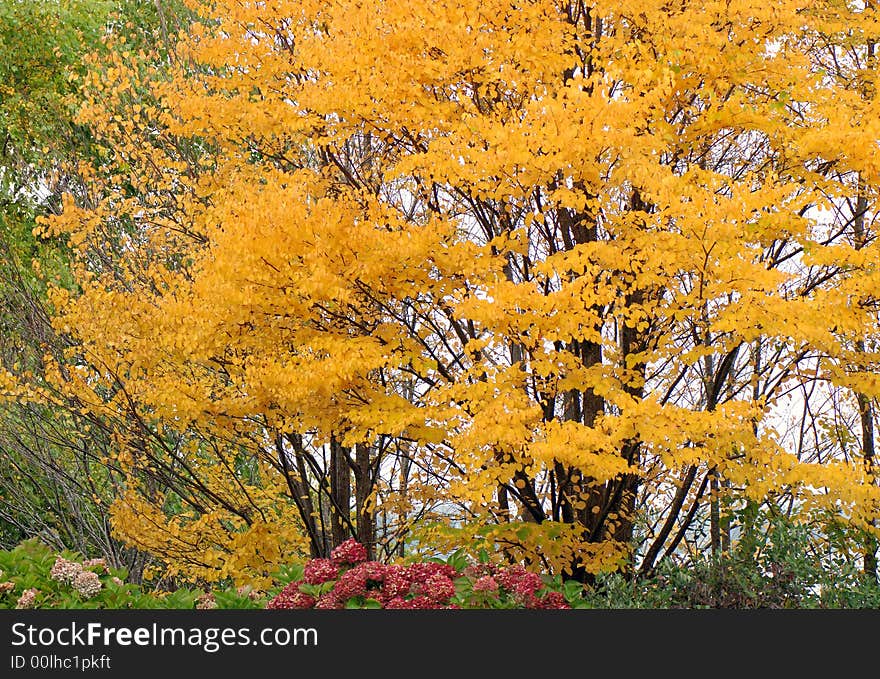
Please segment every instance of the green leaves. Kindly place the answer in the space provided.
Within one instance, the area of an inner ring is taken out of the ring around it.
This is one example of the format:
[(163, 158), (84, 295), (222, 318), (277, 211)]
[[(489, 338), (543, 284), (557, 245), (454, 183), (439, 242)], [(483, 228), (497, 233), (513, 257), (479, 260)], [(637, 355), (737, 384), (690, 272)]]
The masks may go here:
[(585, 590), (584, 584), (573, 580), (568, 580), (563, 583), (562, 591), (567, 601), (571, 602), (582, 598)]
[[(444, 562), (458, 571), (463, 570), (469, 563), (465, 549), (458, 549), (447, 557)], [(479, 558), (481, 563), (488, 563), (488, 553), (485, 548), (481, 548), (478, 552)]]
[(0, 130), (12, 143), (18, 156), (26, 161), (39, 161), (45, 154), (44, 145), (56, 146), (55, 138), (65, 138), (70, 134), (64, 127), (69, 125), (72, 108), (66, 97), (74, 91), (69, 77), (70, 69), (82, 70), (84, 55), (99, 46), (102, 29), (113, 3), (96, 0), (78, 0), (62, 3), (45, 0), (24, 3), (13, 0), (1, 0), (0, 5), (0, 50), (4, 55), (0, 68), (0, 80), (3, 90), (0, 97)]
[[(97, 573), (101, 583), (101, 589), (91, 597), (84, 596), (75, 586), (51, 577), (52, 568), (58, 556), (75, 563), (84, 563), (83, 555), (68, 551), (58, 553), (36, 540), (26, 540), (12, 550), (0, 551), (0, 584), (12, 582), (13, 588), (0, 588), (0, 608), (15, 608), (22, 594), (29, 589), (38, 590), (31, 608), (75, 609), (192, 609), (206, 593), (198, 589), (180, 588), (170, 591), (153, 590), (125, 581), (127, 574), (124, 570), (91, 566), (85, 561), (85, 569)], [(231, 586), (219, 587), (208, 594), (215, 600), (217, 609), (244, 609), (263, 608), (265, 595), (257, 595), (248, 587), (240, 589)]]
[(345, 609), (382, 609), (382, 604), (378, 600), (371, 598), (366, 598), (361, 596), (357, 596), (349, 599), (345, 604)]
[(303, 579), (304, 565), (301, 563), (294, 562), (290, 563), (281, 564), (280, 568), (272, 576), (280, 583), (281, 587), (291, 582)]
[(320, 596), (332, 590), (335, 584), (334, 580), (318, 584), (314, 584), (304, 583), (300, 585), (300, 591), (311, 595), (316, 599), (320, 598)]

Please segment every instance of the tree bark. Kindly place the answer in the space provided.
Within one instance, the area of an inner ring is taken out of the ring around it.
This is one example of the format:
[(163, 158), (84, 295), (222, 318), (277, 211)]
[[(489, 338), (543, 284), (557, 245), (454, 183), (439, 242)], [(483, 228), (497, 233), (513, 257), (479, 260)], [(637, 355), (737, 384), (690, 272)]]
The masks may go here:
[(372, 560), (374, 556), (375, 536), (375, 528), (373, 511), (369, 504), (369, 499), (373, 489), (373, 476), (370, 461), (370, 446), (364, 443), (358, 443), (355, 448), (355, 501), (357, 528), (357, 539), (367, 549), (368, 559)]
[(331, 535), (332, 543), (331, 548), (335, 548), (351, 536), (348, 526), (350, 522), (349, 514), (351, 501), (350, 466), (347, 451), (339, 442), (336, 437), (332, 435), (330, 443), (331, 515)]

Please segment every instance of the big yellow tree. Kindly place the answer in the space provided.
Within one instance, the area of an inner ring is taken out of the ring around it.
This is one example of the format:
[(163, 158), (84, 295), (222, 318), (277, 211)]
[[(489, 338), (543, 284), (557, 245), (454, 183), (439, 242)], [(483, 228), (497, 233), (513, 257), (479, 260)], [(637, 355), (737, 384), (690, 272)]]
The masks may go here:
[(792, 395), (851, 389), (865, 414), (880, 391), (876, 370), (878, 250), (874, 217), (880, 174), (880, 112), (874, 97), (873, 42), (880, 30), (875, 9), (842, 0), (688, 2), (440, 0), (431, 4), (396, 1), (217, 0), (193, 8), (204, 18), (180, 38), (174, 63), (160, 72), (139, 71), (124, 60), (93, 65), (93, 101), (81, 114), (105, 145), (104, 161), (89, 171), (94, 193), (45, 225), (47, 233), (68, 234), (77, 256), (78, 294), (56, 293), (56, 323), (77, 345), (59, 383), (120, 423), (119, 464), (140, 474), (114, 509), (115, 529), (134, 543), (186, 561), (199, 575), (234, 574), (303, 544), (317, 557), (351, 535), (387, 555), (416, 537), (438, 549), (490, 543), (502, 555), (584, 579), (600, 569), (637, 568), (646, 573), (708, 525), (705, 546), (721, 552), (731, 541), (730, 511), (741, 504), (787, 500), (802, 516), (829, 513), (869, 537), (880, 506), (867, 440), (832, 449), (791, 444), (781, 426)]

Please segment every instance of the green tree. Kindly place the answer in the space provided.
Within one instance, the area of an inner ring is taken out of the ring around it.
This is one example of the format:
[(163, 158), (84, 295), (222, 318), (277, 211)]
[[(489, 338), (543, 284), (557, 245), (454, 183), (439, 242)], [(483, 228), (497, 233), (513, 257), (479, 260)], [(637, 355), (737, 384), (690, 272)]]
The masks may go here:
[[(168, 27), (179, 9), (170, 3), (146, 3), (127, 0), (0, 0), (0, 130), (0, 369), (37, 388), (45, 387), (44, 358), (49, 353), (63, 366), (69, 341), (50, 326), (47, 283), (71, 289), (68, 248), (63, 240), (35, 238), (36, 218), (61, 210), (61, 195), (70, 194), (87, 201), (87, 189), (77, 169), (80, 161), (96, 159), (90, 132), (73, 120), (81, 98), (78, 77), (83, 74), (88, 55), (116, 49), (137, 49), (155, 44), (152, 59), (167, 60)], [(76, 401), (55, 396), (42, 404), (14, 397), (0, 400), (0, 542), (6, 547), (35, 534), (58, 549), (73, 548), (89, 554), (99, 554), (139, 576), (145, 556), (112, 538), (105, 508), (120, 491), (119, 476), (111, 466), (103, 464), (110, 446), (109, 430), (95, 417), (83, 415)]]

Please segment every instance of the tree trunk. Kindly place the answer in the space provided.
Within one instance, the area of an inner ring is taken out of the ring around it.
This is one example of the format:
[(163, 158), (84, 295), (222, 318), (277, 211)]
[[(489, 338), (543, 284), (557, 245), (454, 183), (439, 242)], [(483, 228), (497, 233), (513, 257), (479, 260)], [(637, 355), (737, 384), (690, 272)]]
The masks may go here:
[(331, 531), (332, 547), (336, 547), (347, 539), (352, 536), (349, 529), (350, 523), (350, 505), (351, 501), (350, 468), (347, 451), (338, 441), (335, 436), (331, 436), (330, 455), (331, 503), (330, 511), (331, 517)]
[[(858, 394), (857, 398), (860, 414), (863, 462), (868, 474), (869, 483), (873, 483), (875, 476), (875, 455), (873, 407), (869, 399), (864, 394)], [(868, 532), (865, 543), (863, 569), (866, 575), (875, 579), (878, 579), (878, 539)], [(872, 524), (877, 525), (877, 521), (875, 518)]]
[(374, 558), (375, 530), (373, 510), (369, 504), (369, 499), (373, 489), (373, 476), (370, 463), (370, 446), (364, 443), (358, 443), (355, 449), (355, 500), (358, 541), (366, 547), (369, 560)]

